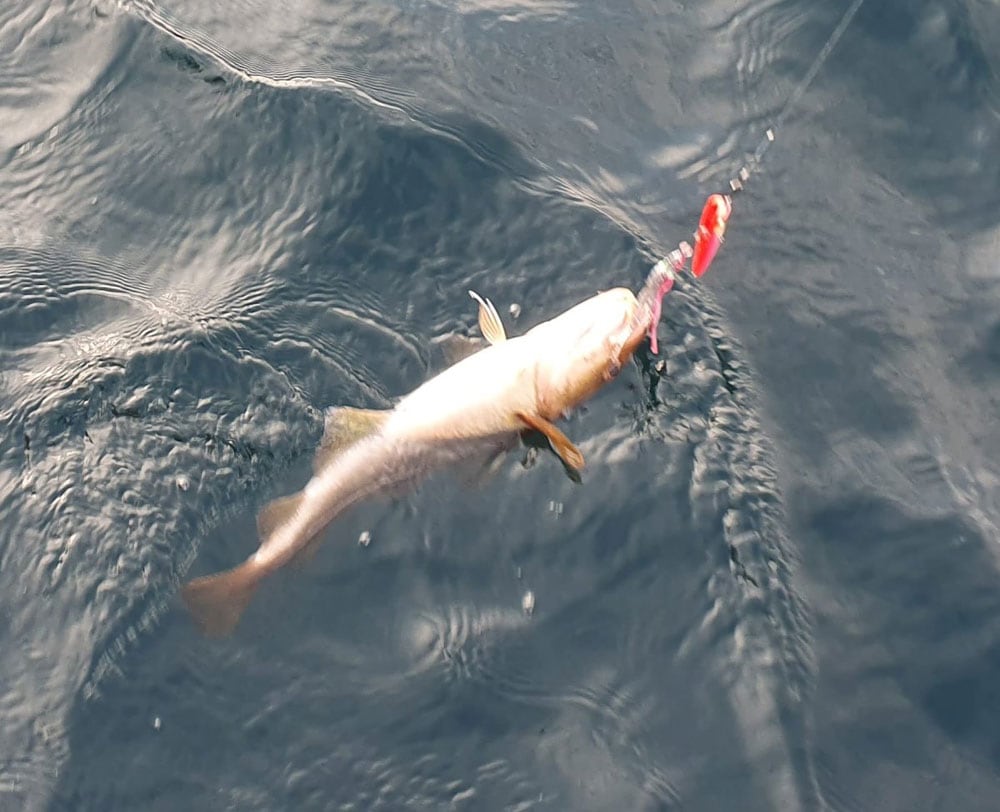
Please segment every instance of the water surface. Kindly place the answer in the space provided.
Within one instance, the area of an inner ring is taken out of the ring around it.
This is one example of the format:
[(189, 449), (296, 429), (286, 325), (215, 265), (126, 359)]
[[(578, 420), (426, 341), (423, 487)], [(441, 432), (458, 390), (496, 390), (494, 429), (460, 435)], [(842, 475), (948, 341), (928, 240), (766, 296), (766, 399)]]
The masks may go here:
[(37, 2), (14, 1), (0, 15), (0, 619), (0, 807), (38, 809), (818, 809), (995, 809), (998, 803), (998, 468), (1000, 177), (1000, 14), (991, 2), (865, 3), (736, 202), (725, 247), (709, 275), (671, 292), (660, 334), (661, 367), (644, 347), (624, 374), (565, 424), (589, 460), (582, 484), (569, 482), (552, 456), (519, 450), (491, 480), (472, 487), (443, 475), (407, 498), (368, 504), (335, 526), (313, 566), (274, 577), (230, 640), (200, 640), (177, 603), (180, 581), (242, 561), (255, 547), (254, 513), (268, 500), (302, 486), (327, 406), (387, 407), (438, 369), (436, 338), (474, 329), (470, 287), (492, 298), (515, 334), (606, 287), (638, 284), (654, 259), (690, 234), (706, 194), (724, 188), (812, 64), (845, 8), (816, 2), (675, 3), (467, 2)]

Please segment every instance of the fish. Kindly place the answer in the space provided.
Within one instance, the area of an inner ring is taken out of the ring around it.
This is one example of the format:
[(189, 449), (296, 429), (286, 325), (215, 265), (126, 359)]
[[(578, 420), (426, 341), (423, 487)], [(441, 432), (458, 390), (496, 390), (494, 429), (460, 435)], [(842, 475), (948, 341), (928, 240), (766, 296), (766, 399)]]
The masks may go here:
[(712, 194), (707, 198), (695, 235), (695, 243), (691, 267), (692, 274), (696, 277), (702, 276), (710, 265), (723, 241), (727, 223), (732, 211), (732, 201), (730, 195)]
[(646, 335), (654, 313), (653, 299), (664, 284), (655, 267), (638, 297), (626, 288), (612, 288), (589, 298), (519, 336), (508, 338), (498, 311), (489, 300), (469, 291), (478, 304), (478, 324), (486, 344), (447, 368), (383, 411), (336, 406), (326, 414), (323, 436), (313, 461), (313, 475), (302, 491), (270, 501), (257, 516), (259, 548), (243, 562), (230, 570), (190, 580), (181, 590), (182, 599), (200, 632), (212, 637), (226, 636), (233, 631), (264, 578), (297, 559), (306, 559), (323, 539), (328, 526), (349, 508), (377, 495), (405, 492), (430, 472), (468, 460), (500, 458), (526, 431), (540, 432), (570, 473), (585, 468), (584, 455), (555, 423), (617, 376)]

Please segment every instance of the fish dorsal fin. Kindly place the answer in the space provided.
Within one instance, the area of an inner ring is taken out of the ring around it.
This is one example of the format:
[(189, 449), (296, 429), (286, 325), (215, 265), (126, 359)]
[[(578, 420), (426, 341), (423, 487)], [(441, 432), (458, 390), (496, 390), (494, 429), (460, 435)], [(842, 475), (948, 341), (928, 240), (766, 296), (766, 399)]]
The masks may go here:
[(344, 450), (364, 438), (376, 434), (383, 426), (392, 410), (372, 410), (349, 407), (339, 407), (328, 410), (325, 420), (324, 434), (315, 456), (313, 465), (314, 473), (319, 473)]
[(558, 427), (540, 415), (531, 415), (524, 413), (517, 413), (517, 417), (529, 427), (542, 433), (548, 440), (553, 450), (568, 468), (577, 472), (584, 467), (585, 462), (581, 451)]
[(491, 344), (503, 343), (507, 339), (504, 327), (498, 313), (490, 300), (484, 299), (471, 289), (468, 294), (479, 303), (479, 312), (478, 316), (480, 329), (484, 337)]
[(295, 515), (302, 501), (302, 492), (284, 497), (280, 497), (266, 504), (258, 514), (257, 525), (261, 546), (265, 545), (277, 528), (286, 523)]

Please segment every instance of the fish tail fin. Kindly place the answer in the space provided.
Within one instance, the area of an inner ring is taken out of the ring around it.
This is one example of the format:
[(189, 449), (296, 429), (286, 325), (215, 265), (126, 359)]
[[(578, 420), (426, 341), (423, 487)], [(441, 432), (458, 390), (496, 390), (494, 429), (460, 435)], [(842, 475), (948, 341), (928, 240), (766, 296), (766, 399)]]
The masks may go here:
[(213, 575), (201, 577), (188, 582), (182, 590), (182, 598), (196, 625), (203, 634), (212, 637), (225, 637), (234, 630), (260, 582), (261, 573), (255, 562), (251, 559), (232, 569)]

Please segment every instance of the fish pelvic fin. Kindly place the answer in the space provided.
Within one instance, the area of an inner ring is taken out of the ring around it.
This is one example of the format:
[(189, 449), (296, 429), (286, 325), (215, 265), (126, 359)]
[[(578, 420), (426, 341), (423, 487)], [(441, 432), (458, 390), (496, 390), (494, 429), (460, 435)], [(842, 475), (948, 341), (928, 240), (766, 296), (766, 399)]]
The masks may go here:
[(512, 434), (507, 438), (498, 441), (495, 446), (479, 457), (474, 456), (462, 463), (459, 467), (457, 478), (463, 485), (474, 489), (484, 487), (490, 482), (500, 469), (508, 454), (518, 443), (518, 434)]
[(525, 413), (517, 413), (517, 417), (527, 426), (542, 433), (548, 440), (553, 450), (567, 467), (577, 472), (584, 467), (585, 461), (582, 453), (576, 445), (554, 424), (539, 415), (533, 415)]
[(485, 339), (491, 344), (501, 343), (507, 340), (506, 333), (499, 315), (493, 304), (489, 299), (485, 299), (470, 289), (469, 293), (470, 297), (477, 301), (479, 305), (478, 319), (480, 329)]
[(255, 562), (249, 560), (234, 568), (218, 574), (201, 577), (188, 582), (182, 589), (182, 598), (195, 624), (202, 634), (209, 637), (225, 637), (232, 633), (253, 596), (262, 575)]
[(349, 407), (337, 407), (329, 410), (326, 415), (323, 438), (314, 458), (313, 467), (314, 473), (319, 473), (325, 468), (345, 450), (365, 438), (379, 432), (391, 413), (391, 410), (374, 410)]

